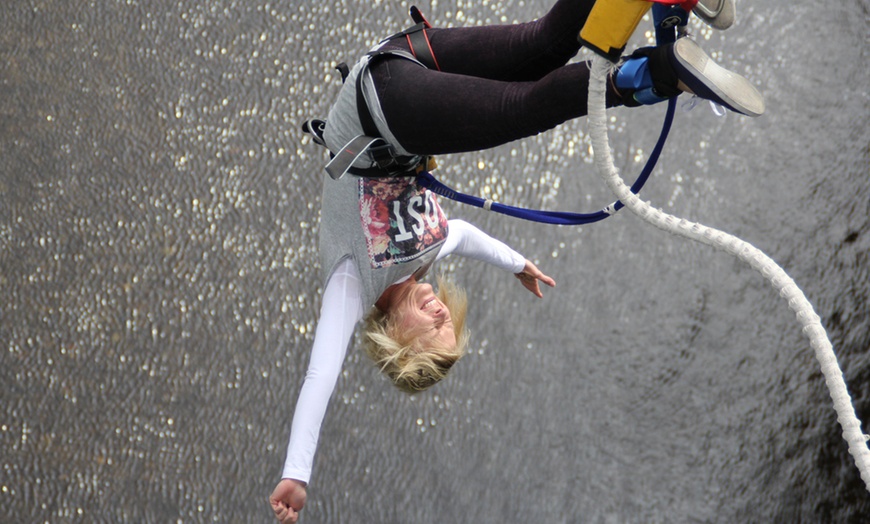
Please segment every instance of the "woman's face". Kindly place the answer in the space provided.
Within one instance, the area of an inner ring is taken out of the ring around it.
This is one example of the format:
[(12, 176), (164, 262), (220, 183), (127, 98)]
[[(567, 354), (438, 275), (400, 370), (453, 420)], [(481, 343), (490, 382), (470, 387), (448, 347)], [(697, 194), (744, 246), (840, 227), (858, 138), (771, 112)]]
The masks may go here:
[(408, 330), (419, 330), (426, 333), (420, 338), (424, 341), (448, 347), (454, 347), (457, 343), (452, 319), (449, 310), (436, 296), (431, 285), (424, 283), (409, 282), (407, 290), (400, 299), (395, 301), (392, 314), (397, 315), (399, 325)]

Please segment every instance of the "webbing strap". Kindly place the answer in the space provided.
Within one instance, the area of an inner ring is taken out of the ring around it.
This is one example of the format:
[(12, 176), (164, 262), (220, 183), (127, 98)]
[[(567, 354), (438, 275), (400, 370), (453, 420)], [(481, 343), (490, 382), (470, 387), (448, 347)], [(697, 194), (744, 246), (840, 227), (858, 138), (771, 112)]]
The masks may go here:
[(361, 135), (354, 138), (339, 151), (330, 161), (326, 166), (325, 169), (332, 179), (337, 180), (339, 179), (350, 170), (353, 163), (357, 160), (377, 142), (382, 142), (382, 139)]
[[(358, 74), (355, 83), (357, 112), (364, 135), (356, 137), (339, 151), (327, 165), (326, 170), (333, 179), (338, 179), (349, 171), (360, 176), (410, 176), (414, 174), (414, 169), (422, 157), (397, 155), (394, 147), (383, 138), (366, 103), (363, 91), (363, 79), (366, 72), (373, 62), (387, 56), (394, 55), (414, 59), (425, 67), (440, 70), (432, 50), (425, 29), (430, 26), (417, 8), (412, 6), (410, 15), (417, 22), (414, 26), (389, 37), (387, 41), (406, 36), (413, 55), (397, 50), (369, 52), (369, 63)], [(375, 163), (374, 168), (363, 170), (353, 168), (353, 163), (367, 151)], [(340, 69), (343, 79), (348, 75)], [(375, 146), (380, 141), (380, 146)]]
[(432, 49), (425, 26), (421, 23), (418, 30), (408, 33), (406, 37), (413, 56), (422, 63), (429, 69), (440, 71), (440, 67)]
[[(372, 62), (386, 56), (395, 55), (411, 57), (408, 53), (400, 51), (369, 52), (370, 57), (367, 65), (358, 74), (355, 82), (357, 111), (364, 135), (355, 138), (338, 153), (330, 164), (343, 155), (344, 160), (334, 168), (335, 175), (327, 168), (330, 175), (335, 179), (339, 178), (345, 173), (349, 171), (360, 176), (408, 176), (413, 175), (413, 170), (420, 161), (422, 157), (414, 156), (405, 156), (396, 154), (394, 147), (383, 138), (366, 103), (363, 91), (363, 78)], [(367, 151), (375, 163), (374, 168), (366, 170), (352, 169), (352, 164), (366, 152)], [(347, 159), (350, 154), (354, 155), (351, 161), (345, 165)], [(357, 151), (358, 146), (364, 146), (362, 150)], [(376, 142), (380, 142), (380, 146), (375, 147)]]
[[(356, 99), (358, 115), (364, 133), (372, 137), (380, 137), (381, 135), (376, 126), (373, 118), (364, 98), (362, 81), (368, 67), (361, 70), (357, 76), (355, 85), (356, 91)], [(380, 56), (379, 54), (373, 54), (369, 60), (369, 64)]]

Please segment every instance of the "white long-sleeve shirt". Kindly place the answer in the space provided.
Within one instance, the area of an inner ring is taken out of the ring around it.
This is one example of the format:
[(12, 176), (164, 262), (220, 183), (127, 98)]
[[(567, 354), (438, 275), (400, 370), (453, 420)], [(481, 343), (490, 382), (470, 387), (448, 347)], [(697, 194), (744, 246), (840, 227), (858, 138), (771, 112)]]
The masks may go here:
[[(321, 425), (327, 410), (329, 400), (334, 390), (355, 326), (363, 317), (370, 304), (363, 304), (359, 273), (351, 258), (345, 258), (334, 270), (327, 281), (307, 372), (297, 402), (282, 477), (293, 479), (307, 483), (310, 478)], [(522, 272), (525, 266), (525, 258), (504, 243), (488, 235), (469, 223), (459, 220), (449, 220), (449, 235), (435, 260), (454, 254), (482, 261), (513, 273)]]

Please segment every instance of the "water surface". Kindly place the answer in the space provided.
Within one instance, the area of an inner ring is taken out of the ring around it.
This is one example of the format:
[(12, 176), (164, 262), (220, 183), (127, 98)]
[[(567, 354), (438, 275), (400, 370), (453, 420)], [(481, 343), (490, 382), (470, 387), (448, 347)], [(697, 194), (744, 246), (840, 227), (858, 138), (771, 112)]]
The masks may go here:
[[(298, 132), (303, 119), (324, 116), (341, 83), (333, 67), (408, 24), (404, 2), (81, 1), (7, 1), (0, 23), (0, 291), (5, 298), (0, 305), (0, 516), (11, 522), (271, 522), (266, 499), (280, 475), (295, 398), (304, 375), (320, 302), (316, 249), (323, 152)], [(304, 519), (305, 523), (554, 522), (860, 522), (870, 502), (842, 439), (818, 365), (790, 310), (759, 275), (727, 255), (649, 227), (626, 211), (595, 226), (542, 227), (445, 202), (445, 209), (508, 241), (559, 282), (543, 301), (533, 300), (510, 276), (469, 261), (451, 260), (440, 269), (467, 288), (471, 301), (472, 350), (446, 382), (414, 398), (395, 392), (357, 350), (351, 351), (324, 426)], [(870, 202), (866, 4), (858, 0), (738, 2), (739, 22), (726, 33), (693, 26), (704, 48), (724, 65), (751, 78), (767, 98), (763, 118), (717, 117), (704, 105), (679, 114), (665, 154), (642, 196), (669, 212), (733, 233), (777, 259), (804, 290), (828, 329), (861, 420), (870, 418)], [(592, 169), (584, 120), (539, 136), (484, 152), (442, 158), (441, 179), (468, 191), (518, 205), (592, 212), (612, 200)], [(653, 146), (664, 107), (612, 111), (611, 137), (619, 167), (632, 179)], [(418, 2), (436, 25), (470, 25), (527, 20), (544, 14), (550, 2), (460, 2)]]

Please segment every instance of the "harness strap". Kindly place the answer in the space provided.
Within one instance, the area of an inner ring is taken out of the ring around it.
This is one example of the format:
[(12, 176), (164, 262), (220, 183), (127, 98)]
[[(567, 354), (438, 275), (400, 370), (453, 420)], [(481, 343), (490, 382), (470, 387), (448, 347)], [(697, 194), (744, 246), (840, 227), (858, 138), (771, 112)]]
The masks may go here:
[[(410, 56), (402, 52), (385, 51), (370, 53), (369, 63), (359, 74), (356, 79), (356, 97), (358, 116), (364, 133), (369, 137), (377, 139), (381, 142), (381, 146), (375, 146), (375, 142), (369, 142), (368, 151), (377, 166), (367, 170), (361, 170), (349, 167), (349, 171), (360, 176), (406, 176), (416, 174), (412, 171), (421, 161), (421, 156), (411, 156), (397, 155), (393, 146), (385, 140), (376, 125), (373, 117), (365, 100), (362, 82), (366, 69), (371, 66), (372, 62), (391, 55)], [(380, 170), (379, 174), (374, 174), (375, 170)]]
[(422, 25), (422, 29), (419, 32), (423, 37), (417, 36), (418, 31), (408, 35), (408, 42), (413, 54), (419, 60), (429, 69), (441, 70), (434, 55), (426, 30), (433, 26), (416, 6), (411, 6), (409, 11), (412, 19), (417, 25)]
[[(425, 29), (432, 27), (416, 6), (411, 6), (410, 14), (416, 25), (388, 37), (385, 41), (405, 37), (411, 50), (411, 54), (400, 50), (375, 51), (368, 53), (369, 59), (367, 64), (360, 70), (355, 82), (357, 113), (364, 134), (354, 138), (333, 155), (326, 167), (327, 173), (334, 179), (338, 179), (348, 172), (358, 176), (373, 177), (396, 176), (414, 176), (422, 169), (426, 168), (426, 158), (418, 155), (397, 155), (394, 146), (384, 139), (376, 124), (363, 94), (363, 79), (367, 69), (376, 61), (392, 55), (403, 57), (417, 62), (425, 68), (440, 70)], [(313, 120), (303, 123), (303, 130), (311, 134), (315, 143), (326, 146), (323, 139), (324, 121)], [(354, 168), (353, 164), (367, 152), (376, 165), (368, 169)], [(346, 64), (340, 63), (337, 68), (341, 74), (343, 83), (347, 78), (349, 70)]]
[(412, 53), (416, 59), (425, 65), (428, 69), (441, 70), (433, 51), (429, 39), (426, 29), (425, 23), (421, 23), (414, 27), (420, 28), (406, 35), (407, 40)]
[(417, 7), (412, 5), (409, 10), (410, 15), (412, 19), (415, 23), (423, 23), (426, 28), (433, 27), (422, 13)]
[(337, 180), (343, 176), (351, 168), (352, 164), (364, 154), (376, 143), (382, 141), (382, 139), (369, 137), (370, 136), (361, 135), (356, 137), (346, 144), (338, 154), (335, 154), (325, 168), (330, 177)]
[(325, 141), (323, 139), (323, 135), (326, 122), (322, 120), (314, 119), (303, 122), (302, 127), (303, 132), (312, 135), (312, 141), (321, 146), (326, 147)]
[(350, 70), (348, 66), (345, 62), (342, 62), (337, 65), (335, 69), (340, 72), (342, 83), (345, 82), (349, 74)]
[[(416, 155), (400, 155), (396, 153), (395, 147), (385, 140), (377, 127), (363, 95), (362, 79), (368, 66), (375, 60), (391, 55), (399, 56), (408, 59), (417, 61), (412, 55), (403, 51), (395, 50), (369, 53), (369, 62), (358, 74), (355, 84), (358, 117), (364, 134), (356, 136), (335, 153), (330, 153), (332, 158), (326, 167), (327, 173), (336, 180), (348, 173), (364, 177), (414, 176), (425, 167), (427, 157)], [(322, 120), (313, 119), (303, 122), (302, 130), (312, 136), (312, 141), (319, 145), (326, 147), (323, 135), (326, 123)], [(369, 168), (357, 168), (352, 165), (367, 153), (376, 165)]]
[(367, 68), (375, 60), (382, 55), (379, 52), (371, 55), (368, 65), (360, 71), (357, 76), (355, 85), (357, 110), (360, 121), (364, 134), (374, 137), (382, 137), (376, 126), (373, 118), (364, 98), (362, 81)]

